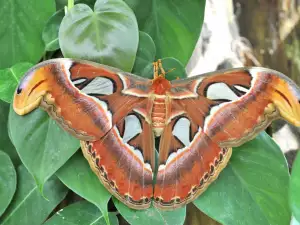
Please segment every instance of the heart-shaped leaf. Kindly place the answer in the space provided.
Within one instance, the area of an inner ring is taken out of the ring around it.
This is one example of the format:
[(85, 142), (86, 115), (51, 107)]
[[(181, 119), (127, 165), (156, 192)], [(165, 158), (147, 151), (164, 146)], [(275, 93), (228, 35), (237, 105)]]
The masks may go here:
[(9, 155), (11, 159), (16, 166), (20, 164), (20, 160), (15, 148), (11, 142), (9, 137), (8, 134), (8, 127), (7, 125), (10, 105), (7, 103), (0, 100), (0, 148)]
[(1, 151), (0, 152), (0, 218), (3, 213), (11, 201), (16, 189), (16, 184), (17, 180), (16, 173), (14, 166), (12, 162), (7, 154)]
[(143, 70), (150, 64), (154, 62), (156, 53), (156, 50), (155, 45), (152, 39), (147, 33), (139, 31), (139, 43), (136, 57), (133, 69), (132, 70), (133, 73), (138, 75), (141, 74), (142, 74)]
[[(166, 73), (166, 79), (167, 79), (170, 81), (178, 79), (176, 78), (181, 79), (186, 78), (187, 76), (184, 66), (178, 60), (174, 58), (165, 58), (161, 60), (162, 62), (162, 66)], [(149, 79), (153, 79), (153, 65), (154, 64), (150, 63), (140, 72), (141, 76)]]
[(11, 107), (9, 118), (9, 130), (12, 141), (22, 161), (26, 167), (33, 176), (38, 185), (42, 192), (43, 184), (79, 149), (79, 141), (60, 128), (54, 120), (50, 119), (46, 112), (38, 109), (25, 116), (18, 116)]
[(298, 154), (295, 161), (294, 162), (292, 170), (291, 182), (290, 187), (290, 203), (292, 211), (293, 214), (296, 219), (296, 220), (300, 221), (300, 155), (298, 152)]
[[(71, 225), (69, 224), (76, 225), (105, 225), (106, 221), (105, 223), (104, 217), (99, 209), (94, 205), (86, 201), (80, 201), (76, 203), (75, 203), (64, 208), (59, 211), (47, 221), (44, 225)], [(118, 220), (115, 214), (113, 213), (109, 213), (109, 217), (110, 223), (112, 225), (119, 225)]]
[(133, 66), (138, 45), (138, 28), (136, 19), (131, 9), (121, 0), (97, 0), (94, 7), (94, 11), (88, 6), (84, 4), (75, 5), (67, 14), (62, 21), (59, 32), (59, 40), (61, 49), (65, 57), (85, 59), (119, 68), (125, 71), (131, 71)]
[(140, 30), (149, 34), (154, 41), (157, 49), (156, 59), (168, 57), (173, 57), (178, 59), (185, 67), (192, 54), (199, 37), (204, 17), (205, 4), (205, 0), (190, 0), (186, 1), (178, 0), (124, 0), (133, 10), (137, 18)]
[(54, 51), (59, 49), (60, 48), (59, 43), (58, 35), (61, 22), (65, 14), (64, 10), (62, 9), (61, 9), (51, 16), (49, 20), (47, 22), (44, 28), (42, 35), (43, 40), (45, 44), (45, 50), (48, 51)]
[(55, 2), (52, 0), (28, 0), (25, 2), (22, 0), (7, 0), (1, 2), (0, 15), (0, 27), (1, 35), (0, 47), (1, 51), (0, 60), (0, 68), (6, 68), (23, 61), (34, 63), (38, 62), (44, 51), (44, 44), (41, 37), (42, 31), (47, 21), (55, 11)]
[(132, 225), (141, 225), (139, 224), (148, 225), (153, 225), (151, 224), (160, 225), (164, 225), (168, 224), (177, 225), (182, 225), (184, 222), (186, 214), (186, 207), (184, 207), (171, 211), (162, 211), (152, 206), (150, 208), (143, 210), (136, 210), (128, 208), (128, 207), (115, 198), (113, 198), (114, 203), (117, 209), (120, 213), (126, 220), (126, 221)]
[(108, 221), (108, 215), (107, 206), (108, 202), (111, 197), (111, 195), (101, 183), (96, 175), (92, 171), (88, 163), (80, 152), (78, 152), (61, 168), (56, 173), (60, 180), (73, 191), (79, 195), (97, 206), (101, 211), (106, 221)]
[(65, 197), (67, 193), (68, 189), (55, 177), (47, 181), (44, 187), (44, 194), (47, 199), (44, 198), (38, 190), (38, 188), (35, 183), (31, 176), (23, 165), (18, 167), (17, 172), (18, 179), (17, 184), (17, 190), (12, 202), (0, 220), (0, 225), (39, 225), (43, 223), (48, 216), (53, 210)]
[(247, 224), (251, 225), (256, 224), (264, 225), (275, 224), (289, 224), (291, 216), (288, 205), (288, 195), (289, 175), (286, 161), (283, 154), (279, 148), (269, 136), (265, 133), (261, 133), (256, 139), (250, 141), (238, 148), (234, 149), (232, 157), (229, 164), (221, 173), (219, 178), (193, 203), (202, 211), (214, 219), (225, 225)]
[(0, 99), (1, 99), (9, 103), (11, 102), (15, 91), (20, 79), (24, 74), (27, 70), (33, 66), (33, 64), (29, 63), (19, 63), (13, 66), (13, 67), (1, 70), (0, 71)]

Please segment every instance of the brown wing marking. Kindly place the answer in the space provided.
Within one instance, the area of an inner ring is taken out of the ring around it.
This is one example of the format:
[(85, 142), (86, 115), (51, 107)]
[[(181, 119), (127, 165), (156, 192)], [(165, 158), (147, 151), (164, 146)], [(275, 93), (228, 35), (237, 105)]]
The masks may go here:
[[(172, 123), (168, 124), (161, 138), (159, 169), (154, 191), (154, 203), (157, 207), (168, 209), (179, 207), (193, 200), (202, 193), (226, 165), (231, 155), (231, 147), (238, 146), (255, 137), (257, 133), (266, 128), (272, 120), (281, 117), (296, 126), (300, 126), (300, 108), (299, 104), (300, 90), (289, 78), (275, 71), (263, 68), (253, 68), (251, 69), (240, 69), (201, 76), (197, 78), (174, 82), (174, 94), (170, 94), (172, 101), (183, 108), (190, 123), (199, 126), (199, 131), (190, 143), (186, 143), (183, 149), (171, 142), (174, 142)], [(179, 149), (174, 151), (174, 147)]]
[[(231, 154), (231, 148), (221, 148), (201, 131), (199, 131), (195, 136), (190, 145), (170, 154), (174, 154), (171, 160), (169, 158), (167, 162), (161, 159), (159, 160), (165, 164), (161, 164), (158, 170), (155, 187), (154, 188), (154, 205), (159, 208), (164, 209), (173, 209), (184, 205), (196, 199), (201, 193), (205, 191), (209, 184), (215, 180), (221, 171), (226, 166)], [(169, 152), (168, 145), (172, 146), (170, 135), (162, 135), (163, 146), (160, 146), (160, 152)], [(160, 154), (160, 157), (164, 157), (164, 154)], [(164, 143), (169, 140), (169, 144)]]
[[(142, 120), (141, 119), (142, 133), (132, 134), (129, 128), (135, 129), (135, 125), (131, 120), (128, 125), (125, 118), (124, 120), (119, 122), (108, 134), (99, 141), (91, 142), (81, 142), (83, 152), (91, 167), (98, 176), (103, 185), (116, 197), (125, 204), (134, 209), (142, 209), (147, 208), (150, 206), (153, 194), (153, 187), (152, 183), (153, 175), (152, 168), (154, 168), (154, 138), (152, 130), (149, 124)], [(129, 118), (131, 116), (140, 119), (138, 114), (129, 114)]]
[[(31, 111), (40, 106), (46, 110), (62, 127), (80, 140), (92, 141), (100, 139), (104, 135), (131, 110), (133, 106), (142, 102), (148, 94), (149, 80), (137, 77), (113, 68), (95, 63), (84, 61), (77, 61), (69, 59), (54, 59), (40, 63), (27, 72), (20, 83), (15, 93), (14, 102), (14, 109), (18, 114), (23, 115)], [(125, 90), (130, 91), (131, 96), (123, 94)]]
[[(300, 109), (298, 97), (300, 92), (298, 87), (288, 78), (278, 72), (266, 69), (262, 69), (254, 68), (244, 73), (252, 75), (251, 86), (248, 92), (241, 96), (235, 101), (224, 103), (210, 118), (205, 125), (204, 132), (211, 137), (213, 141), (224, 147), (231, 147), (238, 146), (255, 137), (259, 132), (263, 130), (275, 119), (282, 118), (296, 126), (300, 126)], [(222, 76), (226, 77), (227, 73)]]

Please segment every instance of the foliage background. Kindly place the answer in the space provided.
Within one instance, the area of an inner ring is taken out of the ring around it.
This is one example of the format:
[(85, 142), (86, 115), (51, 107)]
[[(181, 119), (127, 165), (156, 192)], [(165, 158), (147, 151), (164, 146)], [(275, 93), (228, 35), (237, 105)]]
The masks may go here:
[[(168, 212), (161, 211), (152, 207), (146, 210), (138, 211), (130, 209), (111, 196), (94, 175), (79, 150), (79, 142), (60, 129), (42, 110), (37, 110), (24, 117), (16, 116), (10, 105), (14, 91), (24, 72), (39, 61), (60, 56), (87, 59), (106, 64), (146, 77), (152, 77), (152, 61), (162, 58), (165, 69), (176, 68), (167, 78), (186, 77), (185, 68), (192, 54), (198, 40), (204, 15), (205, 0), (190, 0), (186, 1), (174, 0), (87, 0), (75, 1), (75, 6), (70, 5), (65, 16), (64, 6), (68, 3), (64, 0), (28, 0), (25, 5), (22, 1), (3, 1), (0, 11), (0, 45), (2, 51), (0, 57), (0, 204), (0, 224), (103, 224), (107, 223), (114, 224), (183, 224), (186, 220), (187, 207)], [(200, 210), (213, 219), (223, 224), (233, 225), (238, 224), (289, 224), (292, 212), (296, 219), (300, 220), (299, 192), (300, 178), (299, 156), (296, 161), (291, 180), (285, 158), (280, 149), (266, 133), (261, 133), (257, 138), (235, 149), (229, 164), (206, 192), (193, 203), (196, 207), (188, 206), (188, 211), (200, 214)]]

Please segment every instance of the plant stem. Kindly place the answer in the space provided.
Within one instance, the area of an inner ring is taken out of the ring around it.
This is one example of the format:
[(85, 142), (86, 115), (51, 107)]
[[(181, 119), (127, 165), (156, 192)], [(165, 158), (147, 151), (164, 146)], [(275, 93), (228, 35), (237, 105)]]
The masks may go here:
[(70, 10), (73, 6), (74, 8), (74, 0), (68, 0), (68, 10)]

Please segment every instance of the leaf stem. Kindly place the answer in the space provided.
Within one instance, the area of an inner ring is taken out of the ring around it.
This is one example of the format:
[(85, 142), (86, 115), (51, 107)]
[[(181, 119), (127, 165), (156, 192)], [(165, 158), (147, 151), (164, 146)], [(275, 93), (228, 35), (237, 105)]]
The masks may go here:
[(74, 8), (74, 0), (68, 0), (68, 10), (70, 10), (73, 6)]

